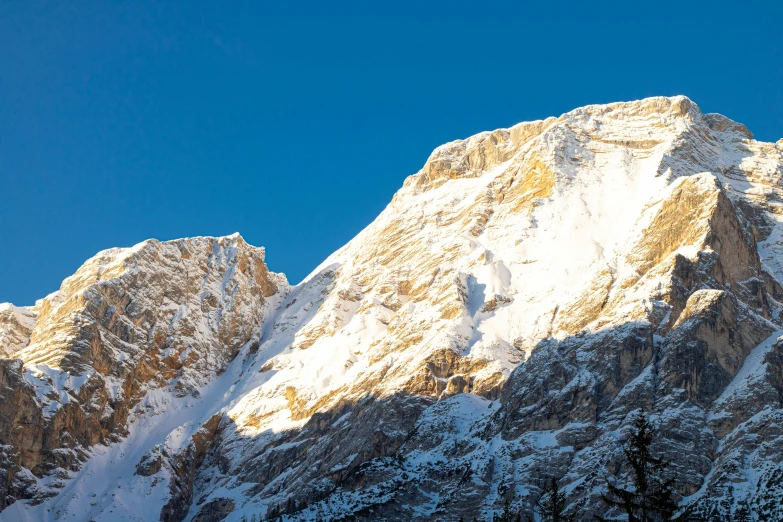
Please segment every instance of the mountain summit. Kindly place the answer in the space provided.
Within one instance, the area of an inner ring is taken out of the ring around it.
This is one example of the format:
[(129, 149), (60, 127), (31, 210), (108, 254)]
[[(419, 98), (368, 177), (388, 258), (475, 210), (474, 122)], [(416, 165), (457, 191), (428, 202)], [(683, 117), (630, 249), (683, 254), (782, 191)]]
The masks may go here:
[(549, 481), (560, 480), (570, 511), (581, 521), (612, 514), (600, 495), (607, 482), (622, 483), (630, 476), (622, 451), (638, 411), (646, 411), (656, 432), (653, 450), (668, 462), (681, 512), (695, 520), (783, 520), (783, 187), (783, 145), (755, 141), (746, 127), (718, 114), (703, 114), (691, 100), (678, 96), (579, 108), (562, 116), (483, 133), (437, 147), (420, 171), (409, 177), (379, 217), (296, 286), (266, 268), (263, 249), (250, 246), (239, 235), (144, 242), (132, 248), (101, 251), (34, 307), (0, 306), (0, 520), (294, 520), (451, 521), (487, 518), (507, 505), (530, 514)]

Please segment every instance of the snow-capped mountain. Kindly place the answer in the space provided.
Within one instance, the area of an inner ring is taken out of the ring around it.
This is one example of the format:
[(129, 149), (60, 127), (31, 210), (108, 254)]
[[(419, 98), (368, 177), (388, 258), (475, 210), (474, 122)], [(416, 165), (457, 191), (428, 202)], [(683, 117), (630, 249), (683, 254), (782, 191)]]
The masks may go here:
[(107, 249), (88, 261), (55, 292), (30, 307), (0, 306), (0, 520), (290, 520), (454, 521), (490, 515), (509, 501), (516, 509), (531, 510), (548, 480), (561, 478), (572, 511), (585, 521), (607, 510), (599, 495), (608, 478), (626, 476), (621, 447), (639, 408), (649, 412), (657, 431), (655, 449), (670, 461), (682, 511), (696, 520), (783, 520), (783, 514), (783, 290), (783, 139), (776, 144), (755, 141), (745, 127), (718, 114), (704, 114), (685, 96), (585, 107), (561, 116), (485, 133), (440, 146), (373, 223), (295, 286), (266, 268), (263, 249), (248, 246), (240, 236), (144, 242), (130, 249)]

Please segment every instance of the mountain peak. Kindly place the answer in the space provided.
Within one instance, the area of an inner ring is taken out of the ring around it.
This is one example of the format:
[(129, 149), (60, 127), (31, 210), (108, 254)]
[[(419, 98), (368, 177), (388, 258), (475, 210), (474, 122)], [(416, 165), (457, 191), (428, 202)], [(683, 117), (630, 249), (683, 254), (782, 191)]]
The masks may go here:
[(528, 154), (531, 150), (547, 154), (555, 154), (553, 147), (568, 148), (584, 142), (626, 142), (632, 146), (660, 150), (670, 148), (688, 132), (707, 132), (702, 127), (724, 134), (737, 133), (741, 139), (753, 139), (746, 127), (718, 114), (703, 115), (698, 106), (684, 95), (670, 97), (652, 97), (636, 101), (587, 106), (573, 110), (560, 116), (537, 121), (519, 123), (509, 128), (480, 133), (466, 139), (457, 140), (437, 147), (419, 172), (406, 180), (404, 187), (417, 192), (426, 191), (441, 186), (449, 180), (471, 178), (486, 174), (502, 164)]
[(685, 96), (586, 106), (558, 116), (483, 133), (437, 147), (420, 171), (410, 177), (378, 218), (295, 287), (266, 268), (263, 249), (248, 246), (239, 235), (145, 242), (128, 249), (107, 249), (85, 263), (56, 293), (39, 302), (29, 333), (0, 308), (0, 338), (15, 361), (0, 358), (0, 381), (8, 396), (0, 405), (0, 437), (4, 442), (2, 502), (15, 502), (0, 514), (10, 520), (48, 520), (55, 516), (100, 520), (133, 519), (140, 504), (147, 518), (182, 520), (284, 516), (288, 520), (452, 520), (486, 516), (508, 503), (530, 513), (550, 478), (562, 481), (571, 512), (608, 515), (600, 495), (609, 475), (625, 476), (618, 434), (628, 433), (634, 412), (644, 408), (655, 422), (657, 451), (669, 461), (683, 510), (700, 520), (707, 512), (726, 520), (741, 508), (779, 519), (781, 441), (779, 394), (783, 305), (782, 150), (772, 144), (755, 141), (745, 127), (718, 114), (704, 114)]

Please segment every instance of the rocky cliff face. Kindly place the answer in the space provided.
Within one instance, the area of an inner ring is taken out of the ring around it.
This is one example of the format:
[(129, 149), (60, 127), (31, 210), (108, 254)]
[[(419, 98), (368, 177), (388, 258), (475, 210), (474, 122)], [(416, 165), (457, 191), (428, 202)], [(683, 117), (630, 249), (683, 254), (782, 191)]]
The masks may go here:
[(130, 249), (108, 249), (88, 261), (53, 294), (38, 302), (21, 321), (7, 321), (9, 337), (25, 340), (26, 347), (10, 346), (12, 359), (0, 359), (0, 375), (3, 399), (0, 403), (0, 438), (3, 442), (4, 482), (0, 482), (3, 508), (16, 498), (34, 498), (34, 503), (57, 493), (70, 471), (78, 470), (92, 445), (116, 442), (128, 434), (128, 423), (137, 415), (164, 413), (167, 397), (198, 396), (198, 389), (222, 372), (243, 346), (257, 344), (261, 334), (258, 319), (273, 309), (289, 290), (284, 277), (267, 272), (263, 250), (249, 246), (238, 236), (223, 238), (197, 238), (168, 242), (148, 241)]
[(34, 308), (28, 307), (17, 307), (8, 303), (4, 303), (0, 305), (0, 355), (3, 358), (13, 358), (15, 353), (29, 344), (30, 336), (35, 320), (36, 315)]
[(102, 251), (35, 308), (0, 308), (0, 390), (0, 438), (3, 442), (0, 519), (159, 520), (248, 520), (281, 516), (286, 520), (449, 520), (486, 516), (506, 503), (529, 511), (550, 478), (561, 478), (572, 510), (585, 520), (606, 510), (598, 493), (605, 482), (628, 476), (620, 453), (634, 413), (643, 407), (657, 426), (656, 450), (671, 461), (682, 511), (699, 520), (783, 518), (783, 338), (783, 257), (781, 235), (783, 145), (757, 142), (745, 127), (719, 115), (704, 114), (686, 97), (674, 97), (581, 108), (562, 116), (483, 134), (439, 147), (374, 222), (294, 288), (266, 269), (261, 251), (236, 236), (144, 243), (131, 249)]

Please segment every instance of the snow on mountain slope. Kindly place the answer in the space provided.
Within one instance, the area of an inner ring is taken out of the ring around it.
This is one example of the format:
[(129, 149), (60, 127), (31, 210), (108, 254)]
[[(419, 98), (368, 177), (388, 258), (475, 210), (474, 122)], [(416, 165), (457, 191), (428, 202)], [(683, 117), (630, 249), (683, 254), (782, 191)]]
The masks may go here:
[[(9, 504), (0, 520), (220, 520), (282, 515), (291, 520), (455, 520), (498, 509), (506, 499), (529, 508), (550, 476), (565, 478), (572, 508), (590, 517), (603, 509), (597, 492), (610, 473), (623, 473), (618, 449), (627, 431), (628, 416), (641, 406), (655, 413), (662, 430), (661, 452), (677, 457), (678, 487), (689, 510), (718, 517), (743, 509), (766, 514), (777, 468), (759, 464), (783, 453), (777, 430), (782, 357), (773, 333), (781, 329), (781, 188), (783, 145), (755, 142), (746, 128), (719, 115), (704, 114), (686, 97), (673, 97), (580, 108), (563, 116), (484, 133), (438, 147), (375, 221), (293, 288), (263, 266), (263, 256), (237, 237), (144, 243), (132, 249), (102, 251), (40, 304), (27, 348), (24, 328), (1, 348), (22, 362), (4, 361), (3, 374), (38, 428), (4, 447), (7, 481), (0, 484)], [(0, 412), (0, 433), (19, 421), (8, 412)], [(72, 434), (99, 425), (95, 438)]]
[(0, 356), (5, 357), (12, 357), (17, 351), (26, 346), (29, 342), (30, 334), (35, 323), (35, 312), (29, 307), (18, 307), (8, 303), (0, 303)]
[(3, 442), (2, 461), (8, 479), (0, 484), (4, 493), (0, 507), (20, 496), (42, 498), (54, 494), (70, 471), (78, 470), (91, 445), (116, 441), (128, 433), (125, 425), (136, 416), (166, 412), (165, 397), (199, 396), (198, 388), (210, 382), (245, 345), (257, 343), (261, 333), (258, 321), (273, 309), (289, 290), (284, 277), (267, 272), (263, 250), (248, 245), (237, 235), (221, 238), (193, 238), (163, 243), (151, 240), (130, 249), (113, 249), (100, 252), (64, 282), (59, 290), (37, 303), (28, 345), (14, 352), (15, 359), (0, 359), (0, 383), (5, 387), (0, 408), (0, 438)]

